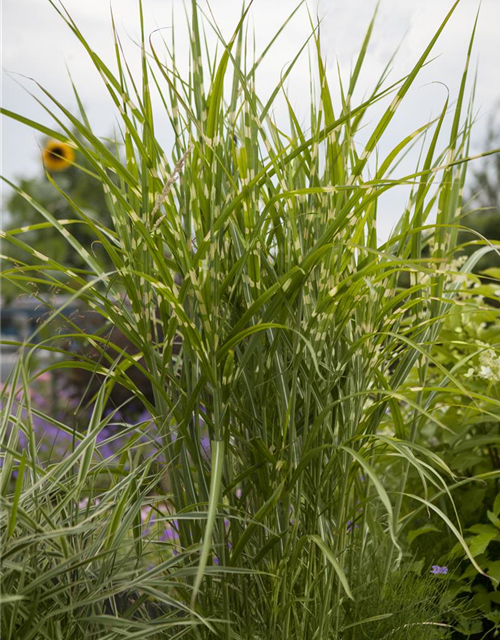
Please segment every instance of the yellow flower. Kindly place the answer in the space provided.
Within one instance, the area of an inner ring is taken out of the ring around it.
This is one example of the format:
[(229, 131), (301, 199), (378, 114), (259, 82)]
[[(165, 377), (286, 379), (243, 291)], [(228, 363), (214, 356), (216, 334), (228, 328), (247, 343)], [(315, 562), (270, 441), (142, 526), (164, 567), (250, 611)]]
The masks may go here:
[(46, 168), (52, 171), (62, 171), (68, 168), (74, 160), (75, 156), (73, 149), (66, 143), (53, 140), (49, 140), (42, 152), (43, 161)]

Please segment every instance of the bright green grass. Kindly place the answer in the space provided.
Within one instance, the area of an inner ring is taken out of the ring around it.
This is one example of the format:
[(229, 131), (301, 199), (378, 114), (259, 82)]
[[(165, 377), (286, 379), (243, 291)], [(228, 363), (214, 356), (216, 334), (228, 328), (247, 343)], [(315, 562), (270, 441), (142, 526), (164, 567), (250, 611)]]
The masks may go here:
[[(458, 231), (473, 114), (465, 91), (472, 39), (457, 100), (426, 126), (410, 132), (389, 154), (374, 161), (379, 143), (453, 13), (456, 3), (409, 74), (388, 86), (385, 75), (366, 89), (367, 100), (354, 105), (353, 97), (372, 33), (371, 23), (350, 78), (340, 87), (341, 103), (334, 105), (320, 52), (319, 28), (313, 28), (309, 44), (312, 59), (310, 121), (306, 129), (288, 102), (288, 122), (273, 121), (274, 101), (286, 98), (285, 82), (297, 59), (290, 64), (267, 103), (262, 103), (254, 89), (259, 67), (250, 54), (244, 14), (229, 42), (220, 37), (219, 59), (206, 59), (201, 23), (206, 21), (192, 2), (189, 78), (179, 76), (173, 43), (150, 49), (143, 34), (142, 78), (130, 77), (117, 37), (115, 72), (91, 49), (67, 12), (56, 8), (90, 55), (116, 105), (122, 134), (116, 155), (94, 134), (75, 89), (81, 113), (74, 115), (45, 90), (46, 108), (55, 120), (54, 131), (13, 113), (3, 113), (51, 137), (74, 145), (103, 186), (114, 225), (108, 230), (74, 206), (75, 218), (87, 224), (115, 267), (107, 273), (90, 250), (74, 240), (71, 222), (58, 220), (21, 192), (86, 261), (86, 271), (73, 272), (27, 246), (16, 231), (3, 236), (38, 260), (38, 268), (6, 265), (3, 276), (26, 292), (33, 281), (41, 291), (53, 286), (83, 301), (132, 342), (134, 353), (124, 352), (103, 336), (86, 336), (75, 323), (67, 336), (55, 335), (35, 347), (24, 344), (24, 363), (15, 370), (12, 386), (20, 385), (28, 399), (30, 363), (39, 348), (63, 352), (60, 341), (69, 336), (102, 352), (100, 363), (84, 358), (69, 365), (93, 371), (103, 380), (86, 433), (75, 433), (74, 453), (46, 468), (40, 465), (29, 404), (24, 415), (4, 391), (2, 510), (3, 586), (2, 639), (249, 638), (313, 640), (358, 638), (375, 631), (373, 596), (366, 610), (356, 600), (367, 583), (383, 598), (396, 585), (404, 552), (402, 530), (405, 514), (426, 507), (438, 513), (469, 556), (449, 496), (446, 514), (430, 497), (445, 494), (450, 472), (439, 459), (414, 443), (422, 424), (440, 419), (432, 410), (435, 394), (425, 385), (430, 364), (441, 370), (442, 389), (461, 384), (430, 355), (460, 283), (445, 278)], [(154, 402), (142, 399), (162, 432), (158, 452), (167, 458), (166, 468), (142, 454), (139, 428), (129, 430), (129, 440), (112, 464), (99, 460), (96, 438), (106, 421), (102, 414), (111, 386), (120, 384), (140, 395), (128, 373), (138, 366), (153, 386)], [(409, 589), (409, 605), (383, 609), (385, 637), (411, 637), (444, 637), (448, 627), (434, 627), (431, 608), (413, 606)], [(140, 507), (159, 501), (174, 507), (179, 521), (181, 554), (172, 557), (169, 546), (141, 536)], [(403, 185), (412, 187), (407, 205), (388, 241), (377, 242), (377, 218), (382, 194)], [(149, 89), (158, 87), (176, 141), (166, 154), (156, 137)], [(396, 165), (415, 143), (421, 146), (420, 162), (411, 175), (399, 176)], [(404, 496), (411, 467), (421, 475), (421, 495)], [(362, 153), (353, 143), (361, 126), (371, 131)], [(210, 460), (204, 456), (199, 438), (206, 429), (212, 442)], [(420, 391), (407, 394), (405, 380), (417, 370)], [(469, 272), (487, 246), (466, 261), (460, 271)], [(411, 420), (402, 421), (402, 402), (412, 402)], [(21, 456), (17, 442), (22, 429), (30, 442)], [(372, 106), (386, 106), (381, 118), (373, 120)], [(442, 125), (449, 118), (451, 134), (443, 143)], [(100, 498), (85, 508), (77, 507), (83, 497)], [(386, 549), (375, 565), (372, 559), (381, 545)], [(404, 273), (410, 274), (408, 289), (400, 286)], [(9, 474), (14, 468), (20, 473), (13, 485)]]

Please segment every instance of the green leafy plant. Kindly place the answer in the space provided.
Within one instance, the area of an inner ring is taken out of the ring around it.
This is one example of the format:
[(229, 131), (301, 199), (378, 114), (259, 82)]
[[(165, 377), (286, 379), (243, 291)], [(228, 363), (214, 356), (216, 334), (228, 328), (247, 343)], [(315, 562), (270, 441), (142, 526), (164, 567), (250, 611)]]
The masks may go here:
[[(450, 273), (449, 278), (460, 278), (462, 282), (457, 298), (460, 306), (446, 318), (434, 353), (437, 363), (453, 373), (459, 382), (459, 387), (441, 394), (437, 388), (430, 406), (432, 413), (438, 417), (440, 423), (428, 421), (419, 434), (419, 443), (429, 448), (443, 459), (457, 477), (451, 488), (456, 511), (464, 528), (467, 543), (473, 556), (493, 580), (487, 579), (471, 564), (458, 547), (452, 545), (437, 518), (421, 513), (411, 522), (408, 537), (418, 555), (430, 560), (428, 550), (432, 548), (433, 558), (454, 567), (451, 591), (459, 597), (469, 594), (475, 608), (481, 610), (491, 632), (496, 629), (500, 620), (497, 605), (500, 600), (498, 593), (500, 537), (498, 469), (500, 360), (498, 351), (500, 334), (498, 270), (492, 268), (474, 277), (463, 278), (457, 273)], [(435, 365), (429, 372), (429, 383), (434, 377), (434, 385), (438, 387), (441, 374)], [(415, 371), (409, 378), (409, 384), (416, 383), (417, 376)], [(444, 508), (452, 515), (449, 505)], [(419, 480), (416, 476), (414, 481), (418, 486)], [(476, 637), (483, 637), (484, 630)]]

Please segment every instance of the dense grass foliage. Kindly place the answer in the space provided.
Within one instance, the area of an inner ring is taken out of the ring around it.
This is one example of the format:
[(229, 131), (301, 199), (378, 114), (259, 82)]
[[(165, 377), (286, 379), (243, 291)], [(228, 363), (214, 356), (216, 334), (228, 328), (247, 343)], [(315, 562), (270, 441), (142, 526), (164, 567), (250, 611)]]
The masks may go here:
[[(464, 53), (464, 79), (453, 107), (446, 101), (438, 118), (408, 134), (386, 157), (376, 157), (382, 138), (455, 9), (456, 3), (406, 77), (388, 85), (387, 73), (366, 90), (367, 99), (356, 105), (353, 98), (373, 30), (371, 22), (349, 80), (340, 86), (340, 103), (334, 105), (316, 26), (297, 56), (309, 50), (314, 63), (308, 125), (304, 126), (288, 100), (284, 84), (298, 57), (287, 67), (269, 100), (262, 103), (255, 89), (261, 58), (252, 59), (246, 28), (247, 8), (228, 42), (192, 1), (190, 19), (190, 69), (187, 78), (176, 68), (176, 43), (142, 37), (142, 78), (131, 77), (116, 34), (116, 61), (103, 62), (65, 10), (53, 5), (88, 52), (116, 106), (122, 134), (114, 151), (94, 134), (75, 88), (80, 111), (75, 115), (42, 88), (46, 109), (56, 120), (53, 130), (12, 113), (5, 114), (74, 149), (76, 165), (102, 185), (112, 222), (109, 228), (83, 211), (47, 169), (47, 178), (73, 208), (74, 220), (58, 219), (27, 193), (10, 184), (64, 238), (86, 267), (70, 269), (21, 240), (29, 228), (3, 232), (3, 239), (29, 255), (28, 263), (7, 264), (2, 276), (23, 291), (44, 297), (55, 287), (102, 318), (105, 328), (91, 334), (72, 317), (63, 332), (21, 345), (23, 357), (2, 394), (2, 503), (3, 589), (2, 638), (221, 638), (326, 639), (450, 637), (452, 628), (468, 629), (467, 619), (442, 593), (447, 576), (407, 557), (407, 523), (416, 514), (434, 514), (477, 572), (483, 572), (463, 537), (448, 485), (454, 481), (449, 466), (418, 438), (425, 426), (446, 429), (435, 406), (451, 393), (474, 401), (482, 412), (499, 402), (484, 389), (469, 391), (456, 373), (471, 366), (467, 356), (449, 368), (434, 354), (444, 322), (460, 303), (460, 289), (487, 245), (460, 264), (453, 263), (473, 115), (465, 90), (472, 45)], [(32, 404), (30, 390), (41, 372), (34, 365), (40, 348), (58, 356), (49, 369), (80, 368), (101, 382), (86, 424), (63, 422)], [(381, 244), (376, 236), (379, 205), (385, 193), (404, 185), (412, 187), (408, 202), (390, 238)], [(176, 142), (166, 153), (155, 133), (151, 93), (157, 87)], [(39, 445), (38, 419), (70, 438), (64, 457), (48, 457)], [(148, 419), (126, 420), (126, 406), (110, 409), (109, 397), (119, 385), (141, 402)], [(414, 144), (421, 145), (420, 161), (411, 175), (399, 176), (397, 164)], [(206, 57), (201, 23), (218, 32), (220, 56)], [(73, 233), (77, 220), (106, 254), (105, 261)], [(65, 345), (68, 340), (92, 347), (98, 358), (83, 353), (76, 361)], [(275, 122), (272, 105), (285, 98), (289, 122)], [(362, 126), (371, 131), (362, 151), (354, 142)], [(58, 306), (36, 332), (41, 332), (65, 309)], [(146, 394), (136, 382), (138, 371), (152, 392)], [(448, 119), (450, 136), (441, 135)], [(126, 337), (127, 349), (114, 338)]]

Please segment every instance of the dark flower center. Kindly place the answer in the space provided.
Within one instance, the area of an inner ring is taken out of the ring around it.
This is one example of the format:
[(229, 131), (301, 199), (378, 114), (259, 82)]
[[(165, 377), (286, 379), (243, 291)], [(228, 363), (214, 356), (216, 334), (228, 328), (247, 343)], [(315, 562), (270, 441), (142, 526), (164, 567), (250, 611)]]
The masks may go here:
[(61, 159), (61, 156), (64, 156), (64, 150), (62, 147), (56, 146), (57, 147), (53, 147), (50, 151), (50, 153), (54, 158)]

